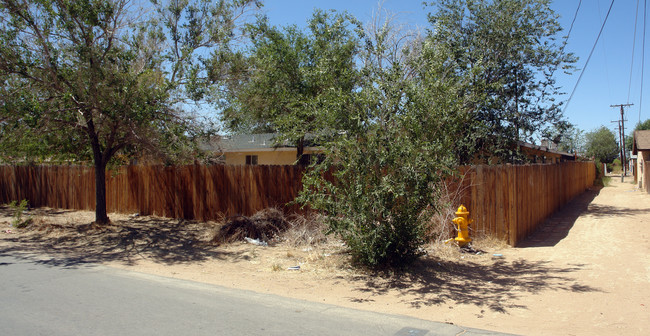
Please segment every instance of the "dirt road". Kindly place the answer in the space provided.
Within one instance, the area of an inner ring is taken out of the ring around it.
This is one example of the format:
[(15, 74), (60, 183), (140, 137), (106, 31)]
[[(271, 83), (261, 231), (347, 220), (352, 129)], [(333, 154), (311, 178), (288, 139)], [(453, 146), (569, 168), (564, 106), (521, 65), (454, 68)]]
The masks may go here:
[[(526, 296), (526, 309), (512, 309), (508, 321), (516, 323), (531, 321), (531, 333), (542, 334), (549, 330), (552, 334), (647, 335), (650, 331), (650, 248), (650, 195), (635, 190), (634, 185), (628, 182), (623, 183), (615, 176), (609, 186), (597, 192), (588, 192), (551, 218), (522, 248), (512, 249), (513, 256), (529, 262), (536, 261), (556, 270), (549, 278), (573, 279), (574, 283), (567, 282), (545, 291)], [(520, 327), (513, 327), (513, 331), (524, 332)]]
[(546, 333), (572, 335), (642, 335), (650, 333), (650, 257), (650, 195), (635, 190), (634, 185), (613, 180), (610, 185), (598, 191), (589, 191), (550, 219), (520, 248), (512, 249), (512, 261), (523, 260), (544, 264), (546, 268), (554, 270), (549, 275), (549, 282), (557, 281), (556, 285), (538, 292), (533, 287), (521, 302), (525, 302), (525, 309), (512, 309), (506, 319), (509, 323), (520, 324), (508, 330), (527, 333), (521, 326), (529, 320), (532, 335)]
[[(0, 254), (22, 254), (26, 251), (41, 255), (45, 263), (70, 266), (91, 262), (143, 272), (333, 304), (358, 309), (405, 315), (477, 328), (528, 335), (650, 335), (650, 195), (634, 190), (633, 184), (613, 181), (611, 185), (600, 190), (594, 189), (579, 197), (547, 221), (535, 235), (518, 248), (488, 247), (482, 255), (454, 253), (425, 257), (404, 274), (368, 274), (347, 268), (340, 245), (297, 248), (281, 245), (266, 247), (244, 244), (216, 247), (195, 242), (210, 239), (207, 230), (214, 230), (214, 224), (204, 226), (151, 217), (141, 219), (113, 214), (114, 229), (97, 232), (81, 230), (93, 219), (89, 212), (48, 212), (42, 222), (53, 220), (62, 213), (64, 223), (51, 229), (26, 232), (9, 231), (9, 212), (0, 213)], [(300, 266), (300, 270), (289, 270), (288, 266)]]

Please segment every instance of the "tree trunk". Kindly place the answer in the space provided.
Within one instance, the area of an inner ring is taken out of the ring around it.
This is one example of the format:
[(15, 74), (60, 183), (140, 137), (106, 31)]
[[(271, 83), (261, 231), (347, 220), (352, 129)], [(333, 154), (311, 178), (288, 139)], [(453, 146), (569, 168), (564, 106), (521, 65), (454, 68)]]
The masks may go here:
[(110, 155), (104, 155), (110, 153), (108, 149), (106, 153), (103, 152), (100, 143), (98, 135), (95, 130), (94, 121), (93, 123), (92, 115), (85, 115), (87, 127), (87, 131), (93, 153), (93, 159), (95, 170), (95, 223), (99, 225), (109, 224), (110, 221), (107, 215), (106, 198), (106, 165), (110, 159)]
[(296, 159), (298, 164), (301, 165), (305, 165), (303, 157), (304, 149), (304, 137), (301, 137), (297, 142), (297, 152)]
[(107, 215), (106, 196), (106, 164), (101, 160), (95, 160), (95, 181), (96, 191), (95, 198), (96, 196), (95, 215), (95, 223), (100, 225), (104, 225), (110, 223), (110, 221)]

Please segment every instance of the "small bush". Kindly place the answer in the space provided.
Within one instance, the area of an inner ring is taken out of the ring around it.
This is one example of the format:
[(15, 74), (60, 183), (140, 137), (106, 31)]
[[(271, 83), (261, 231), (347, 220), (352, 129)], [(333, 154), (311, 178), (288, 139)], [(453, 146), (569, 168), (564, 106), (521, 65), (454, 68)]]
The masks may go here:
[[(595, 187), (596, 186), (601, 186), (603, 187), (608, 185), (611, 179), (610, 177), (605, 176), (605, 172), (603, 170), (603, 165), (597, 158), (595, 162), (596, 168), (596, 178), (594, 182)], [(608, 171), (610, 166), (608, 164)]]
[(610, 166), (609, 164), (608, 167), (609, 172), (618, 173), (622, 172), (622, 165), (620, 160), (619, 159), (615, 159)]
[(439, 243), (455, 237), (457, 232), (456, 225), (451, 221), (456, 217), (455, 213), (461, 203), (461, 198), (468, 187), (463, 182), (467, 175), (456, 176), (457, 182), (456, 184), (442, 182), (438, 184), (437, 189), (442, 190), (439, 194), (438, 207), (438, 211), (434, 212), (428, 223), (426, 231), (426, 237), (429, 242), (435, 242)]
[[(341, 137), (335, 145), (337, 153), (329, 154), (321, 165), (316, 166), (303, 177), (304, 187), (298, 201), (322, 212), (330, 232), (338, 235), (347, 245), (354, 260), (361, 265), (377, 268), (400, 268), (415, 260), (424, 253), (422, 246), (426, 240), (427, 225), (431, 216), (439, 210), (438, 200), (441, 190), (437, 187), (449, 171), (435, 144), (429, 141), (419, 141), (401, 128), (395, 128), (390, 131), (382, 129), (372, 129), (356, 137)], [(332, 179), (324, 178), (331, 171)]]
[(13, 212), (12, 225), (17, 228), (23, 228), (31, 223), (32, 217), (28, 216), (25, 220), (24, 216), (24, 212), (28, 209), (29, 205), (27, 200), (24, 199), (19, 202), (13, 200), (9, 205)]

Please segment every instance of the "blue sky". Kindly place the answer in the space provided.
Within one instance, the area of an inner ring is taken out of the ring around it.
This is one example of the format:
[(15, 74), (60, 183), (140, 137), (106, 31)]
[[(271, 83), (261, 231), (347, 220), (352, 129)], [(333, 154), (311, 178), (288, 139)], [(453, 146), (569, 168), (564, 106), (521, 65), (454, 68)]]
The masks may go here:
[[(641, 61), (643, 22), (643, 0), (640, 5), (634, 60), (632, 56), (634, 29), (637, 1), (631, 0), (615, 1), (602, 35), (574, 95), (565, 111), (568, 120), (584, 131), (591, 131), (603, 125), (618, 132), (617, 124), (610, 121), (620, 119), (620, 110), (609, 105), (631, 103), (635, 105), (626, 109), (626, 132), (628, 135), (639, 120), (650, 119), (650, 81), (647, 75), (650, 70), (650, 62), (645, 66), (644, 97), (642, 109), (640, 112)], [(346, 10), (362, 21), (368, 21), (378, 4), (378, 0), (264, 0), (264, 11), (274, 25), (286, 25), (295, 24), (303, 26), (312, 13), (314, 8)], [(583, 0), (566, 49), (580, 58), (576, 65), (578, 69), (583, 69), (611, 3), (611, 0)], [(422, 0), (385, 0), (382, 7), (399, 15), (400, 20), (410, 25), (423, 27), (427, 25), (427, 14), (430, 9), (423, 9)], [(565, 30), (562, 35), (567, 32), (572, 21), (580, 0), (554, 0), (552, 4), (552, 9), (561, 16), (559, 20)], [(579, 70), (570, 76), (558, 74), (557, 80), (567, 94), (561, 98), (566, 100), (573, 90), (580, 74)], [(632, 82), (629, 86), (632, 61)], [(646, 52), (646, 60), (650, 57), (650, 52)]]

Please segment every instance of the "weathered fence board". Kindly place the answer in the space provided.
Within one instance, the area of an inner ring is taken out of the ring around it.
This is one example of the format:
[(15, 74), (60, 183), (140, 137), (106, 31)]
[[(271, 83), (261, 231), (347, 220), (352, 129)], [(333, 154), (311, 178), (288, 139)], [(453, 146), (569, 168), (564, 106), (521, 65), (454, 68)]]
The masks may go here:
[(475, 234), (486, 233), (507, 241), (511, 245), (515, 245), (534, 231), (537, 225), (572, 199), (593, 185), (596, 175), (595, 165), (591, 162), (567, 162), (558, 164), (543, 164), (513, 166), (509, 165), (497, 166), (476, 166), (460, 168), (460, 174), (465, 177), (460, 184), (456, 185), (457, 190), (461, 190), (471, 196), (461, 198), (470, 212), (470, 217), (475, 221), (470, 227)]
[[(269, 207), (282, 207), (295, 210), (296, 206), (284, 206), (296, 197), (301, 187), (302, 169), (295, 166), (257, 166), (191, 165), (175, 167), (151, 166), (132, 166), (120, 168), (107, 174), (107, 209), (111, 212), (151, 214), (168, 217), (206, 220), (235, 215), (250, 215), (261, 209)], [(90, 210), (94, 209), (95, 197), (94, 169), (88, 167), (74, 166), (0, 166), (0, 203), (7, 203), (13, 200), (27, 199), (33, 207), (45, 206), (71, 209)]]
[[(107, 207), (110, 212), (150, 214), (167, 217), (204, 220), (218, 219), (223, 216), (249, 215), (268, 207), (281, 207), (288, 211), (297, 211), (297, 206), (286, 205), (296, 197), (301, 187), (302, 168), (295, 166), (259, 166), (190, 165), (186, 166), (127, 166), (107, 173)], [(596, 175), (594, 163), (589, 162), (571, 162), (551, 165), (489, 166), (483, 165), (459, 168), (460, 178), (448, 182), (448, 191), (459, 193), (458, 199), (467, 207), (474, 222), (471, 226), (473, 233), (493, 235), (514, 245), (533, 232), (538, 224), (569, 201), (592, 185)], [(26, 199), (35, 207), (44, 206), (73, 209), (94, 210), (95, 194), (94, 172), (92, 168), (79, 166), (0, 166), (0, 203)]]

